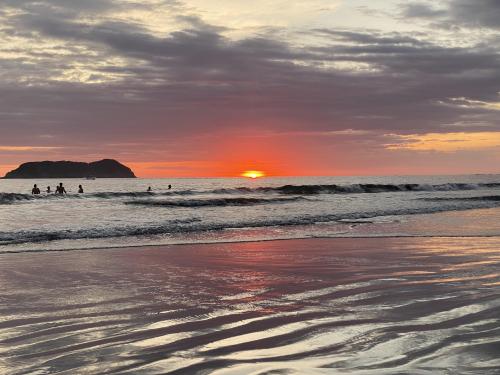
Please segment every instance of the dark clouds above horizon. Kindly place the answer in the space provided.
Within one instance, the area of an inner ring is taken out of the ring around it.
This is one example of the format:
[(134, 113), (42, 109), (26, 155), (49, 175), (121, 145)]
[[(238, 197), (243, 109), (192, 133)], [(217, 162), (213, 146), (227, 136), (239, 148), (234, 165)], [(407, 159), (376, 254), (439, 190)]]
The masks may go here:
[[(397, 173), (410, 160), (420, 160), (409, 172), (422, 173), (430, 161), (449, 169), (451, 159), (464, 158), (465, 171), (485, 171), (485, 161), (499, 159), (500, 79), (500, 3), (492, 0), (453, 0), (440, 2), (420, 1), (405, 2), (377, 1), (257, 1), (252, 7), (237, 1), (220, 1), (6, 0), (0, 10), (0, 92), (1, 164), (10, 165), (29, 159), (117, 157), (133, 163), (176, 163), (181, 168), (164, 172), (178, 174), (211, 174), (210, 168), (181, 170), (183, 164), (210, 161), (216, 149), (233, 137), (240, 142), (254, 142), (256, 159), (267, 153), (257, 145), (288, 147), (308, 153), (307, 162), (317, 165), (315, 173)], [(347, 160), (342, 166), (337, 161), (341, 154)], [(381, 162), (371, 165), (374, 156)]]

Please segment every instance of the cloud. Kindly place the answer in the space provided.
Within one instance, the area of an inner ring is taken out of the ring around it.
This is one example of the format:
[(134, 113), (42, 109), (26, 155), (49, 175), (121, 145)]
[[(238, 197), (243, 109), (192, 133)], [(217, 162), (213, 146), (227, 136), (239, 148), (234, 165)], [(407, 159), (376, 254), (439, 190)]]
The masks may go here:
[(442, 9), (438, 9), (431, 5), (427, 3), (415, 2), (410, 2), (402, 5), (402, 16), (406, 18), (433, 18), (442, 17), (447, 14), (446, 10)]
[(20, 152), (27, 151), (34, 152), (32, 151), (39, 152), (43, 152), (47, 151), (60, 149), (62, 147), (50, 147), (30, 146), (0, 146), (0, 151), (15, 152)]
[(434, 151), (443, 152), (451, 152), (467, 150), (481, 150), (500, 147), (500, 132), (460, 132), (456, 133), (429, 133), (420, 135), (416, 134), (410, 135), (387, 135), (395, 139), (400, 142), (386, 145), (386, 149), (392, 150)]
[[(474, 100), (463, 97), (458, 98), (449, 98), (449, 104), (455, 106), (467, 109), (485, 109), (493, 111), (500, 111), (500, 101), (492, 102), (478, 100)], [(443, 103), (446, 104), (448, 103)]]
[(500, 2), (493, 0), (453, 0), (450, 5), (450, 14), (452, 19), (468, 27), (483, 27), (496, 29), (500, 29)]
[(450, 28), (453, 26), (458, 26), (466, 28), (500, 29), (500, 3), (495, 0), (451, 0), (436, 8), (435, 2), (430, 2), (424, 1), (405, 3), (401, 5), (401, 14), (403, 18), (418, 18), (436, 21), (435, 25), (439, 25), (445, 28)]
[[(212, 4), (209, 17), (203, 11), (203, 2), (194, 3), (155, 1), (23, 1), (8, 0), (6, 9), (0, 15), (0, 36), (4, 41), (0, 47), (0, 122), (3, 145), (31, 144), (34, 148), (63, 144), (76, 156), (112, 152), (143, 162), (162, 157), (176, 162), (209, 158), (200, 145), (207, 138), (233, 134), (316, 134), (327, 147), (335, 137), (363, 139), (384, 149), (383, 133), (401, 135), (447, 133), (453, 123), (465, 132), (498, 129), (499, 45), (473, 39), (465, 41), (441, 31), (423, 32), (403, 28), (386, 31), (372, 29), (330, 27), (300, 15), (310, 2), (298, 2), (290, 19), (274, 25), (267, 20), (257, 28), (224, 21), (223, 12)], [(404, 9), (406, 20), (427, 19), (435, 22), (453, 18), (459, 22), (466, 2), (452, 1), (446, 11), (414, 1)], [(314, 0), (316, 14), (326, 2)], [(328, 12), (343, 11), (336, 2)], [(176, 168), (187, 168), (186, 164), (176, 164)], [(110, 144), (126, 144), (121, 149)]]

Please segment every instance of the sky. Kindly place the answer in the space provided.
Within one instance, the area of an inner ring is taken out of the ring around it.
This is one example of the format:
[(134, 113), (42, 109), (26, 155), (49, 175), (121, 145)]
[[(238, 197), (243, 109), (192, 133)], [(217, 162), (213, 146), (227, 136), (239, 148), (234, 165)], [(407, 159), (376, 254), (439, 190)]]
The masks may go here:
[(387, 175), (500, 173), (500, 0), (444, 0), (440, 1), (348, 0), (2, 0), (0, 10), (0, 176), (25, 161), (54, 160), (92, 161), (112, 157), (130, 166), (141, 177), (238, 176), (243, 170), (261, 170), (272, 176), (309, 175)]

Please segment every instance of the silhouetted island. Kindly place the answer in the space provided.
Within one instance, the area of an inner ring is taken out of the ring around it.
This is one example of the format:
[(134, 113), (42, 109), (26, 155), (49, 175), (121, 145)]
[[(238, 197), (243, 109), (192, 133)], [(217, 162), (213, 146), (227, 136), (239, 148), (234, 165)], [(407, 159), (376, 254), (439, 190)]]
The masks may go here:
[(7, 173), (4, 178), (9, 179), (19, 178), (22, 179), (45, 178), (84, 178), (88, 177), (105, 178), (137, 178), (132, 170), (126, 166), (113, 159), (106, 159), (89, 163), (68, 161), (52, 161), (30, 162), (22, 164), (16, 169)]

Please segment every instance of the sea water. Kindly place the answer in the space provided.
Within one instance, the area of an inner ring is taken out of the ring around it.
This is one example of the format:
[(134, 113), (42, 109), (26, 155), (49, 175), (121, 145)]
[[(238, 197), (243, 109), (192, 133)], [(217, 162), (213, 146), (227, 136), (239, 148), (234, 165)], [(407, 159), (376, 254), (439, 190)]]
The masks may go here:
[[(500, 175), (471, 175), (465, 176), (320, 177), (257, 178), (141, 179), (124, 179), (0, 180), (0, 252), (117, 247), (188, 243), (232, 242), (315, 237), (418, 236), (489, 236), (500, 235), (500, 227), (496, 223), (499, 217), (498, 210), (487, 210), (500, 206)], [(43, 193), (36, 197), (30, 194), (32, 186), (36, 183), (44, 192), (47, 185), (54, 190), (59, 181), (64, 184), (68, 194), (63, 196)], [(84, 186), (84, 194), (77, 194), (79, 184)]]
[[(0, 373), (11, 374), (79, 373), (92, 374), (343, 374), (391, 375), (396, 374), (499, 374), (500, 244), (500, 175), (476, 176), (329, 178), (201, 179), (0, 180)], [(29, 195), (32, 185), (53, 186), (63, 181), (69, 195)], [(131, 247), (136, 245), (211, 243), (203, 245)], [(332, 239), (261, 241), (310, 237), (349, 237)], [(86, 193), (75, 193), (81, 183)], [(103, 250), (107, 247), (129, 247)]]

